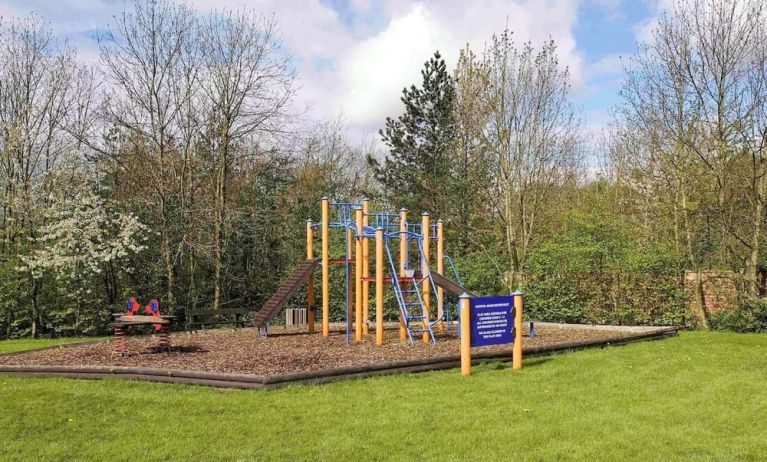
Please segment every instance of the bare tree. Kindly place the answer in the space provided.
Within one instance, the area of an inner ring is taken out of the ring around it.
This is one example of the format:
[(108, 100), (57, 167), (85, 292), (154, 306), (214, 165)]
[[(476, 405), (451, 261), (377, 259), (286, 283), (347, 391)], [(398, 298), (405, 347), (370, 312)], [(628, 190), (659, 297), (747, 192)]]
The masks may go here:
[[(373, 141), (356, 145), (347, 139), (346, 126), (339, 119), (332, 121), (325, 121), (315, 124), (306, 136), (300, 140), (301, 144), (298, 149), (296, 167), (296, 195), (300, 197), (313, 198), (311, 203), (316, 203), (322, 196), (335, 197), (361, 197), (371, 192), (372, 180), (372, 170), (366, 159), (375, 154)], [(335, 180), (339, 178), (345, 178), (342, 183)]]
[(179, 238), (171, 229), (174, 215), (178, 213), (177, 200), (185, 191), (179, 192), (177, 186), (188, 178), (188, 163), (189, 147), (194, 135), (189, 129), (190, 104), (195, 95), (196, 77), (194, 57), (195, 43), (195, 14), (185, 6), (164, 0), (136, 1), (133, 8), (118, 18), (114, 29), (100, 39), (102, 61), (111, 84), (111, 92), (107, 109), (109, 124), (114, 126), (132, 146), (128, 148), (135, 161), (126, 163), (118, 159), (122, 151), (105, 153), (124, 167), (136, 167), (129, 172), (150, 189), (149, 202), (156, 210), (161, 238), (167, 290), (166, 303), (172, 306), (176, 303), (174, 294), (176, 255)]
[(454, 171), (456, 192), (455, 197), (460, 200), (453, 201), (454, 214), (459, 220), (455, 227), (459, 229), (460, 246), (465, 251), (471, 243), (483, 247), (482, 242), (489, 233), (484, 227), (490, 224), (487, 219), (493, 215), (491, 196), (493, 191), (488, 186), (492, 161), (490, 154), (491, 149), (487, 135), (488, 116), (492, 110), (494, 99), (488, 88), (490, 77), (489, 63), (478, 58), (467, 46), (460, 54), (453, 76), (455, 91), (455, 98), (453, 104), (453, 121), (455, 132), (450, 149), (450, 156)]
[(753, 18), (755, 22), (754, 45), (752, 52), (753, 65), (749, 70), (747, 82), (747, 97), (741, 109), (745, 112), (745, 123), (739, 125), (743, 147), (748, 158), (744, 181), (748, 202), (752, 209), (751, 220), (747, 220), (751, 234), (747, 244), (748, 252), (746, 259), (745, 270), (750, 282), (750, 292), (754, 294), (758, 293), (758, 276), (760, 261), (762, 257), (764, 228), (765, 224), (767, 203), (767, 103), (767, 32), (766, 17), (760, 3), (757, 8), (752, 9)]
[(204, 68), (201, 80), (206, 106), (210, 108), (207, 123), (210, 146), (214, 161), (213, 218), (214, 310), (221, 304), (222, 281), (226, 243), (226, 229), (229, 177), (231, 168), (237, 157), (254, 153), (259, 149), (269, 149), (282, 132), (286, 114), (286, 107), (293, 93), (294, 74), (290, 66), (290, 57), (280, 48), (275, 21), (252, 13), (242, 12), (212, 13), (201, 21), (198, 40), (202, 51)]
[[(697, 278), (698, 297), (694, 300), (699, 323), (705, 327), (709, 325), (702, 303), (702, 282), (698, 262), (694, 221), (697, 213), (691, 204), (697, 203), (701, 189), (698, 183), (701, 171), (697, 156), (688, 143), (699, 137), (700, 103), (686, 72), (691, 52), (691, 37), (678, 24), (664, 16), (654, 33), (653, 43), (640, 45), (639, 53), (628, 62), (626, 79), (622, 93), (625, 103), (618, 114), (624, 121), (615, 129), (615, 138), (611, 149), (613, 156), (622, 151), (627, 155), (622, 161), (621, 179), (633, 190), (643, 212), (642, 223), (658, 223), (667, 211), (660, 208), (667, 205), (673, 217), (673, 231), (676, 248), (687, 256), (688, 262)], [(646, 236), (658, 235), (658, 226), (645, 231)]]
[[(671, 11), (661, 16), (652, 38), (629, 63), (627, 80), (623, 92), (625, 104), (619, 113), (629, 132), (638, 136), (644, 155), (636, 157), (638, 169), (647, 174), (646, 179), (662, 178), (665, 184), (658, 184), (658, 190), (670, 193), (674, 216), (674, 233), (678, 242), (682, 238), (691, 269), (698, 274), (701, 261), (697, 241), (695, 220), (703, 215), (712, 216), (718, 226), (719, 262), (726, 265), (735, 258), (742, 258), (749, 293), (756, 293), (765, 214), (765, 166), (763, 141), (765, 88), (763, 71), (764, 63), (765, 14), (761, 2), (750, 0), (678, 0)], [(699, 321), (703, 327), (709, 326), (701, 301), (697, 300)], [(702, 298), (702, 282), (698, 277), (698, 298)]]
[(526, 260), (542, 215), (553, 197), (555, 187), (566, 181), (580, 161), (578, 129), (580, 124), (570, 100), (569, 71), (559, 64), (554, 42), (547, 43), (537, 53), (529, 43), (519, 49), (515, 47), (509, 32), (493, 37), (487, 58), (490, 71), (489, 87), (493, 100), (488, 126), (489, 146), (492, 146), (495, 167), (496, 207), (504, 226), (504, 246), (512, 267), (505, 278), (509, 290), (513, 290), (520, 274), (525, 268)]
[(6, 246), (14, 242), (14, 234), (25, 226), (21, 213), (29, 212), (32, 189), (36, 180), (43, 180), (45, 176), (55, 165), (67, 139), (59, 128), (66, 113), (71, 76), (74, 68), (74, 53), (68, 49), (59, 50), (48, 26), (37, 17), (11, 22), (2, 35), (0, 66), (0, 148), (4, 154), (2, 168), (5, 191), (3, 219), (8, 223), (13, 220), (16, 225), (5, 227)]

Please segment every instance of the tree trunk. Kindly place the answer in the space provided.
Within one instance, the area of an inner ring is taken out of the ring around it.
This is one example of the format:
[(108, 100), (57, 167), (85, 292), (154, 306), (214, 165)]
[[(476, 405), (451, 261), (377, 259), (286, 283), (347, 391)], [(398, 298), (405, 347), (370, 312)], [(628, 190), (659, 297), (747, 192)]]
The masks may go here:
[(37, 338), (39, 333), (40, 317), (40, 313), (38, 301), (38, 296), (39, 288), (38, 281), (32, 278), (32, 294), (31, 292), (32, 305), (31, 333), (32, 338)]
[(166, 212), (166, 206), (164, 197), (160, 196), (160, 208), (162, 227), (162, 249), (166, 273), (166, 282), (167, 286), (166, 297), (166, 302), (171, 311), (175, 306), (175, 298), (174, 296), (175, 280), (173, 256), (169, 235), (169, 225)]
[(706, 330), (710, 330), (710, 326), (705, 306), (705, 301), (702, 277), (694, 252), (693, 243), (693, 236), (689, 221), (689, 213), (687, 201), (687, 193), (686, 188), (683, 184), (681, 194), (683, 218), (685, 230), (685, 235), (686, 245), (690, 266), (696, 275), (695, 294), (693, 298), (693, 314), (697, 317), (702, 329)]
[(757, 295), (759, 283), (758, 281), (759, 273), (758, 265), (759, 261), (761, 231), (764, 221), (764, 196), (765, 182), (763, 174), (757, 179), (756, 188), (754, 213), (752, 226), (751, 247), (746, 263), (746, 276), (748, 283), (747, 292), (751, 295)]
[(224, 232), (224, 210), (226, 199), (226, 192), (227, 170), (229, 142), (229, 124), (225, 120), (222, 132), (221, 149), (222, 149), (219, 167), (216, 177), (214, 223), (214, 291), (213, 310), (219, 310), (221, 302), (221, 284), (223, 264)]
[(195, 263), (195, 254), (194, 249), (190, 249), (188, 258), (189, 266), (188, 270), (189, 272), (189, 284), (186, 304), (188, 313), (190, 309), (196, 308), (196, 287), (195, 270), (196, 272)]
[(511, 184), (506, 184), (505, 199), (506, 242), (507, 254), (510, 260), (511, 266), (506, 282), (508, 287), (509, 293), (513, 291), (516, 284), (517, 274), (519, 270), (519, 265), (518, 252), (516, 238), (516, 232), (512, 215), (513, 203), (511, 188)]

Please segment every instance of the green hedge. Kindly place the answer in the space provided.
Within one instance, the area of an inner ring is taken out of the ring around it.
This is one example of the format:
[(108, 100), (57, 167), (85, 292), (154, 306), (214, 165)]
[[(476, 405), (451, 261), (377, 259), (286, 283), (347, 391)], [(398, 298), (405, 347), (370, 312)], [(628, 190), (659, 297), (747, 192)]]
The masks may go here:
[(739, 332), (762, 332), (767, 331), (767, 300), (756, 297), (747, 297), (743, 296), (740, 300), (739, 306), (733, 309), (723, 311), (710, 315), (709, 320), (712, 328), (716, 330), (723, 330)]

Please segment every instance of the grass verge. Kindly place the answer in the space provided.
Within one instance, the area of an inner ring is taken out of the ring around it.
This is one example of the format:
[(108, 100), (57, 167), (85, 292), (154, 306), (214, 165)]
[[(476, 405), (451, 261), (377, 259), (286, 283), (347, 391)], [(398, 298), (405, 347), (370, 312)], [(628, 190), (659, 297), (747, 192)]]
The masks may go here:
[(719, 333), (684, 333), (671, 339), (530, 359), (518, 373), (498, 363), (477, 367), (472, 377), (464, 378), (455, 370), (358, 380), (319, 386), (300, 386), (267, 392), (226, 390), (136, 382), (14, 378), (0, 375), (0, 460), (440, 460), (761, 460), (767, 452), (764, 424), (767, 409), (767, 336)]
[(22, 339), (6, 340), (0, 341), (0, 354), (12, 353), (51, 347), (75, 343), (99, 340), (100, 339), (91, 337), (89, 338), (70, 338), (48, 339)]

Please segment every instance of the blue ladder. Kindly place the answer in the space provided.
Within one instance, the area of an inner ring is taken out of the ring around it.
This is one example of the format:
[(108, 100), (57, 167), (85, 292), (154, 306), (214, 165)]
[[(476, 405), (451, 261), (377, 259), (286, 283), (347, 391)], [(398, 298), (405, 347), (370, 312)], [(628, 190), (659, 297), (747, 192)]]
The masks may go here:
[[(401, 232), (391, 232), (385, 240), (385, 247), (390, 267), (392, 285), (402, 318), (406, 328), (410, 344), (413, 344), (413, 334), (428, 332), (432, 343), (436, 342), (432, 327), (437, 323), (439, 319), (432, 321), (425, 316), (422, 295), (423, 283), (431, 284), (433, 293), (437, 295), (436, 286), (431, 277), (431, 272), (428, 266), (424, 264), (423, 249), (419, 238), (418, 245), (419, 256), (422, 263), (422, 271), (421, 278), (414, 277), (408, 288), (403, 287), (398, 278), (399, 269), (393, 258), (389, 243), (390, 239), (401, 238)], [(416, 233), (407, 232), (406, 240), (412, 236), (418, 238)]]

